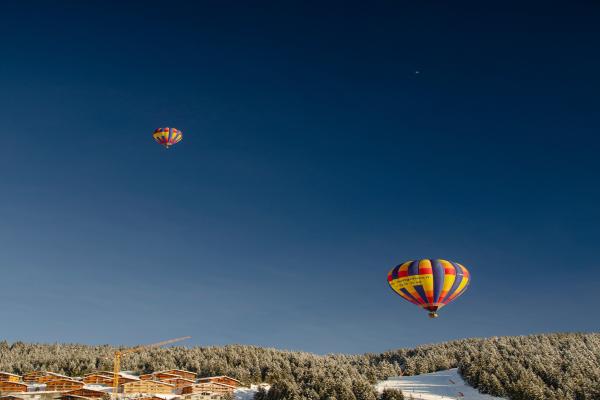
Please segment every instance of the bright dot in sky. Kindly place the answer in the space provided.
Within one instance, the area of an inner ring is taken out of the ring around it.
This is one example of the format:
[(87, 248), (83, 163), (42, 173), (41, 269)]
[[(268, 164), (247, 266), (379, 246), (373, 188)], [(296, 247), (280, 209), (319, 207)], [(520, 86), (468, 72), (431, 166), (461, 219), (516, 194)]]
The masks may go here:
[(421, 71), (417, 70), (416, 69), (415, 74), (420, 74), (420, 72)]

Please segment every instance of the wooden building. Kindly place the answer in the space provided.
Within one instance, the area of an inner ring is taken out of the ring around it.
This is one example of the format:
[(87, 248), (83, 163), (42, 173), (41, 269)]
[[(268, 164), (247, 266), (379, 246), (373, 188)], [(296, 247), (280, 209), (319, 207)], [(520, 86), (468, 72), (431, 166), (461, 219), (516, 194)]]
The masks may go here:
[(143, 380), (147, 380), (164, 381), (170, 379), (179, 378), (180, 376), (175, 374), (159, 371), (160, 372), (156, 372), (149, 374), (140, 375), (139, 379)]
[(0, 396), (0, 400), (24, 400), (23, 398), (10, 395), (5, 395), (7, 396)]
[(22, 376), (22, 380), (25, 382), (30, 383), (38, 382), (37, 381), (38, 378), (45, 375), (45, 371), (30, 371)]
[(84, 387), (85, 388), (78, 389), (71, 391), (66, 392), (64, 395), (70, 395), (77, 396), (94, 399), (101, 398), (108, 392), (103, 392), (103, 391), (88, 389)]
[(204, 382), (200, 383), (197, 383), (193, 385), (184, 387), (180, 390), (183, 395), (202, 393), (205, 392), (209, 392), (223, 394), (233, 393), (235, 387), (230, 385), (225, 384), (216, 382)]
[(239, 380), (232, 378), (228, 376), (213, 376), (211, 377), (207, 377), (199, 378), (198, 381), (200, 383), (210, 382), (226, 384), (235, 387), (242, 386), (241, 382)]
[[(87, 374), (84, 376), (94, 375), (98, 375), (108, 377), (112, 377), (114, 376), (114, 372), (112, 371), (96, 371)], [(123, 374), (119, 373), (120, 376), (123, 376), (121, 375)]]
[(175, 388), (174, 385), (163, 382), (151, 380), (140, 380), (126, 383), (120, 386), (121, 392), (125, 394), (138, 393), (167, 394), (172, 394)]
[(24, 383), (16, 382), (15, 382), (4, 381), (0, 382), (0, 394), (10, 393), (21, 392), (27, 392), (28, 390), (28, 385)]
[(68, 380), (72, 380), (71, 378), (65, 375), (60, 374), (51, 372), (45, 371), (45, 375), (39, 377), (36, 381), (38, 383), (44, 383), (46, 384), (51, 381), (56, 380), (64, 379)]
[(23, 400), (57, 400), (62, 393), (54, 391), (35, 391), (31, 392), (24, 392), (18, 393), (17, 397)]
[(111, 386), (113, 383), (113, 377), (97, 373), (91, 373), (93, 374), (88, 374), (84, 376), (83, 381), (86, 384), (91, 384), (104, 385)]
[(166, 373), (176, 375), (177, 375), (185, 379), (194, 380), (196, 379), (196, 373), (189, 371), (176, 369), (173, 369), (169, 370), (161, 371), (159, 372)]
[[(114, 375), (107, 375), (99, 373), (87, 374), (83, 379), (83, 382), (87, 384), (96, 384), (109, 386), (113, 386)], [(127, 383), (139, 380), (129, 376), (124, 376), (120, 374), (119, 377), (119, 384)]]
[[(119, 375), (119, 385), (132, 382), (140, 381), (140, 379), (136, 379), (126, 376)], [(112, 386), (112, 383), (111, 384)]]
[(178, 377), (176, 378), (166, 379), (162, 381), (166, 383), (173, 384), (177, 390), (184, 387), (193, 385), (195, 382), (194, 380), (181, 378), (182, 377)]
[(61, 378), (46, 382), (46, 391), (58, 391), (62, 392), (67, 391), (71, 391), (83, 388), (84, 387), (84, 383), (80, 381), (69, 379)]
[(65, 375), (47, 371), (31, 371), (23, 375), (22, 381), (28, 383), (46, 383), (49, 381), (59, 379), (72, 379)]
[(21, 376), (14, 374), (0, 371), (0, 382), (20, 382), (21, 380)]

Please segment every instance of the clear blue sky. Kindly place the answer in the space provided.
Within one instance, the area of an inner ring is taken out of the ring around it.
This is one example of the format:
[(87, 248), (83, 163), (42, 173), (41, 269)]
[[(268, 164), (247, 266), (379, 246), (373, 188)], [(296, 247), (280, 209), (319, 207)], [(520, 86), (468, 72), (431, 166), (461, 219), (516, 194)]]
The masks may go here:
[[(8, 340), (128, 344), (144, 343), (185, 335), (194, 336), (189, 345), (253, 344), (326, 353), (376, 351), (465, 337), (598, 330), (600, 207), (600, 56), (600, 4), (573, 2), (558, 9), (547, 3), (517, 2), (442, 4), (448, 2), (257, 2), (8, 2), (0, 4), (0, 119), (3, 123), (0, 156), (0, 289), (2, 336)], [(387, 288), (386, 273), (396, 264), (414, 258), (446, 258), (467, 265), (474, 279), (468, 291), (433, 320)], [(167, 151), (152, 141), (153, 129), (171, 125), (184, 131), (184, 141)]]

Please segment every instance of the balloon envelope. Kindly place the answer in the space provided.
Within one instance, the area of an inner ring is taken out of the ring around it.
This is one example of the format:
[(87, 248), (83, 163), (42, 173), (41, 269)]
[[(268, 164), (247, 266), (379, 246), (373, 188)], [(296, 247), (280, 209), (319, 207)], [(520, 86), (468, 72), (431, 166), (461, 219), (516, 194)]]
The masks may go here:
[(163, 145), (166, 149), (173, 145), (181, 141), (182, 139), (182, 133), (179, 129), (166, 127), (164, 128), (158, 128), (154, 131), (153, 136), (154, 140), (158, 143)]
[(404, 299), (428, 311), (431, 318), (437, 317), (437, 311), (461, 295), (467, 288), (470, 282), (470, 273), (465, 267), (457, 263), (440, 259), (424, 259), (415, 261), (408, 261), (393, 268), (388, 274), (388, 282), (391, 288)]

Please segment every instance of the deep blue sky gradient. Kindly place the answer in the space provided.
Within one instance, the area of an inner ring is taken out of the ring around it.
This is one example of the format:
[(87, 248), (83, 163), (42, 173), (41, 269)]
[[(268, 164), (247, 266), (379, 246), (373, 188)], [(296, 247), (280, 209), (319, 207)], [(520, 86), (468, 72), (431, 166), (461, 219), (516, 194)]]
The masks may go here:
[[(600, 136), (600, 5), (591, 1), (562, 4), (510, 2), (234, 2), (6, 2), (0, 4), (0, 117), (3, 137), (0, 153), (0, 293), (3, 339), (27, 341), (138, 344), (185, 335), (195, 337), (187, 344), (212, 345), (243, 343), (320, 352), (366, 352), (467, 337), (524, 334), (557, 331), (598, 331), (598, 311), (600, 215)], [(465, 264), (474, 275), (470, 290), (433, 320), (389, 290), (386, 271), (406, 259), (447, 258)], [(168, 152), (153, 142), (150, 134), (158, 126), (174, 126), (184, 131), (184, 141)]]

